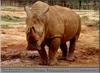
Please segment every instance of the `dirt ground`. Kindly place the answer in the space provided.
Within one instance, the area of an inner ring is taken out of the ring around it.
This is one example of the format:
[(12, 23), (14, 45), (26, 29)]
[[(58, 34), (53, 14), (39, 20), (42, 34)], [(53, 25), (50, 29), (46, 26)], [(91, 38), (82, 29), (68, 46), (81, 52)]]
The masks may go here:
[[(40, 63), (40, 59), (39, 55), (37, 51), (27, 51), (26, 48), (27, 43), (26, 40), (25, 27), (26, 27), (25, 23), (25, 19), (26, 15), (22, 8), (16, 8), (16, 10), (15, 11), (13, 7), (12, 9), (14, 10), (7, 10), (7, 8), (3, 7), (2, 6), (2, 10), (0, 14), (1, 15), (5, 15), (16, 16), (21, 18), (21, 20), (17, 21), (3, 21), (2, 19), (1, 25), (8, 24), (9, 24), (10, 28), (2, 28), (0, 29), (1, 35), (0, 34), (1, 50), (1, 66), (4, 67), (33, 67), (40, 66), (39, 63)], [(79, 17), (86, 16), (89, 18), (87, 19), (82, 19), (82, 28), (80, 36), (78, 41), (77, 42), (75, 53), (76, 59), (74, 62), (70, 62), (62, 60), (59, 60), (58, 59), (58, 64), (55, 66), (80, 66), (85, 67), (90, 66), (88, 67), (93, 66), (98, 67), (99, 65), (99, 49), (100, 51), (99, 44), (99, 27), (98, 29), (99, 21), (99, 15), (98, 11), (94, 11), (88, 10), (89, 11), (79, 10), (81, 11), (77, 10), (78, 11), (74, 10), (81, 16)], [(61, 52), (59, 48), (57, 55), (57, 58), (59, 59), (61, 56)]]

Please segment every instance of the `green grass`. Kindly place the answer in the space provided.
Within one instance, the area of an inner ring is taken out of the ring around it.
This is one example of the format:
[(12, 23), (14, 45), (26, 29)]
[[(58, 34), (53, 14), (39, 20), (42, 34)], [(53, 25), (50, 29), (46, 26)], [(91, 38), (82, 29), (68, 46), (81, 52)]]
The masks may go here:
[(16, 21), (21, 18), (16, 16), (15, 16), (3, 15), (2, 17), (1, 15), (1, 20), (6, 21)]
[(81, 18), (80, 16), (81, 20), (87, 20), (88, 18), (88, 16), (81, 16)]
[(5, 29), (10, 28), (9, 25), (1, 25), (0, 27)]

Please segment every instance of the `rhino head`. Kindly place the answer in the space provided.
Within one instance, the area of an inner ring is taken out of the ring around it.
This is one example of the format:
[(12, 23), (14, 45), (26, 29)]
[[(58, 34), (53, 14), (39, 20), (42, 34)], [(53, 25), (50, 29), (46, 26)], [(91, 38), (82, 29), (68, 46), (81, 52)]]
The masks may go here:
[(26, 22), (27, 26), (26, 35), (28, 46), (27, 44), (27, 49), (30, 50), (39, 50), (42, 48), (40, 47), (42, 42), (43, 42), (45, 33), (45, 15), (48, 11), (49, 9), (49, 5), (45, 3), (39, 1), (35, 3), (34, 3), (31, 8), (27, 6), (26, 5), (25, 10), (27, 15)]

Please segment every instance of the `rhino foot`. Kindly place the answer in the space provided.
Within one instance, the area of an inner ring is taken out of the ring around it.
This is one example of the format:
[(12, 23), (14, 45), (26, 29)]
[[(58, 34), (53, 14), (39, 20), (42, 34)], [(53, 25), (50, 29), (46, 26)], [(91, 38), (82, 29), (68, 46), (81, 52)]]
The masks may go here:
[(57, 65), (59, 63), (57, 62), (51, 62), (47, 65), (52, 66)]
[(51, 60), (50, 60), (48, 64), (49, 66), (53, 66), (58, 64), (57, 59), (53, 59)]
[(67, 60), (67, 58), (65, 57), (62, 57), (58, 58), (58, 60)]
[(48, 62), (44, 61), (44, 62), (39, 63), (39, 65), (48, 65)]
[(76, 59), (76, 57), (74, 56), (68, 56), (66, 60), (72, 62), (74, 62)]

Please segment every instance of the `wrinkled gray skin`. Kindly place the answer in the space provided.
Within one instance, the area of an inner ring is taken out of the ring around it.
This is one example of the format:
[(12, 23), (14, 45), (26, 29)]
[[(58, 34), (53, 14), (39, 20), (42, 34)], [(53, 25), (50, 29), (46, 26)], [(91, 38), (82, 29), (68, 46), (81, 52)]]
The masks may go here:
[[(47, 4), (43, 2), (39, 1), (37, 1), (37, 2), (33, 4), (31, 8), (30, 9), (27, 5), (25, 8), (25, 9), (27, 16), (26, 20), (27, 28), (27, 33), (26, 31), (27, 36), (27, 40), (28, 44), (27, 49), (30, 50), (37, 50), (39, 53), (41, 57), (41, 64), (46, 65), (53, 65), (57, 64), (57, 61), (56, 56), (58, 48), (60, 47), (62, 51), (62, 59), (66, 60), (71, 61), (75, 60), (74, 55), (75, 45), (80, 33), (81, 27), (80, 21), (80, 17), (78, 15), (68, 8), (55, 5), (56, 6), (50, 6)], [(45, 49), (45, 46), (46, 45), (49, 47), (48, 56)], [(66, 50), (68, 49), (67, 46), (66, 42), (69, 41), (70, 41), (69, 51)]]

